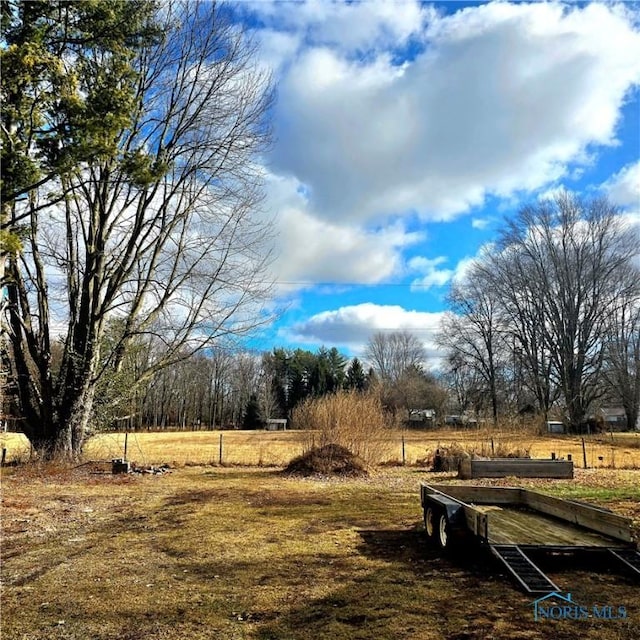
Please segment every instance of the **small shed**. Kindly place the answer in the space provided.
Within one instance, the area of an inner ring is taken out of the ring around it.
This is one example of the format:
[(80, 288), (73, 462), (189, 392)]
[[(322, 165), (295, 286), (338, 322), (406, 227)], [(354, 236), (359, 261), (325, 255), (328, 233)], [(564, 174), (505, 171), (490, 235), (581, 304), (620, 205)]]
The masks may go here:
[(275, 419), (269, 418), (266, 422), (266, 429), (270, 431), (286, 430), (287, 423), (287, 419)]
[(547, 421), (547, 431), (550, 433), (562, 434), (566, 432), (566, 428), (563, 422), (559, 421)]

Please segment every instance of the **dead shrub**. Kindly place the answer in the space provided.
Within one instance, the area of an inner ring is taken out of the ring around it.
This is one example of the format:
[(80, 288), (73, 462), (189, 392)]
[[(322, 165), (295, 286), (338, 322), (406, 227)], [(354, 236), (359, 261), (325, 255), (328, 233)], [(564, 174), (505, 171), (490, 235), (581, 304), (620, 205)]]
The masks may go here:
[(368, 465), (378, 464), (388, 456), (391, 444), (388, 437), (391, 420), (385, 411), (377, 395), (342, 391), (337, 393), (305, 401), (294, 410), (293, 423), (299, 428), (309, 430), (303, 446), (303, 452), (308, 452), (315, 448), (321, 448), (330, 444), (340, 445), (361, 459)]
[(471, 456), (464, 447), (457, 443), (450, 444), (452, 445), (438, 447), (433, 457), (433, 471), (439, 472), (446, 471), (457, 471), (460, 463), (463, 459), (471, 457)]
[(464, 445), (455, 442), (448, 445), (442, 445), (437, 448), (433, 456), (433, 462), (432, 467), (434, 471), (457, 471), (461, 461), (468, 458), (530, 458), (530, 448), (521, 445), (517, 446), (512, 445), (507, 442), (489, 443), (483, 442)]

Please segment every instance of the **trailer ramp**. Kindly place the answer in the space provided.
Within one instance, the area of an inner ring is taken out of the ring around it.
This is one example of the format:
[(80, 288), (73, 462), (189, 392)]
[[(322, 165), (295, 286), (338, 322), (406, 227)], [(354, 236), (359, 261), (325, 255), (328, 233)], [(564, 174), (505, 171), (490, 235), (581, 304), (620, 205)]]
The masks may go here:
[(640, 552), (633, 549), (611, 548), (610, 547), (609, 552), (639, 579), (640, 577)]
[(538, 593), (549, 593), (555, 591), (559, 591), (559, 587), (554, 584), (528, 557), (518, 545), (499, 545), (493, 544), (489, 546), (492, 552), (505, 566), (527, 593), (535, 594)]

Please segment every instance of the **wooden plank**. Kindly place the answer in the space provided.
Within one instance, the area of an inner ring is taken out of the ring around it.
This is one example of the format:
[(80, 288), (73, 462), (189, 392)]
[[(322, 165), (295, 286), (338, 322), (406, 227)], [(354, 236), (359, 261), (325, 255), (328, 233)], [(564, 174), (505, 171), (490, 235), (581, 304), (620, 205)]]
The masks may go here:
[(485, 540), (487, 539), (488, 525), (487, 514), (487, 510), (499, 510), (501, 507), (487, 506), (465, 505), (464, 510), (467, 526), (471, 532)]
[(599, 508), (560, 499), (532, 491), (524, 491), (524, 502), (530, 507), (541, 512), (587, 528), (618, 540), (629, 542), (633, 541), (631, 530), (631, 519), (605, 511)]
[(458, 476), (462, 479), (469, 479), (473, 478), (472, 471), (471, 459), (462, 459), (459, 465), (458, 472)]
[(465, 503), (484, 504), (519, 504), (523, 502), (522, 494), (523, 490), (519, 488), (509, 487), (491, 487), (455, 485), (423, 485)]
[(477, 459), (461, 461), (459, 468), (459, 477), (465, 479), (487, 477), (505, 477), (509, 476), (524, 477), (557, 478), (573, 478), (573, 461), (533, 459), (516, 459), (506, 458), (487, 460)]
[(554, 517), (538, 512), (520, 509), (505, 508), (499, 511), (492, 511), (487, 513), (488, 525), (487, 539), (492, 544), (526, 545), (541, 546), (568, 547), (611, 547), (615, 542), (610, 538), (595, 531), (583, 529), (569, 522), (559, 520)]

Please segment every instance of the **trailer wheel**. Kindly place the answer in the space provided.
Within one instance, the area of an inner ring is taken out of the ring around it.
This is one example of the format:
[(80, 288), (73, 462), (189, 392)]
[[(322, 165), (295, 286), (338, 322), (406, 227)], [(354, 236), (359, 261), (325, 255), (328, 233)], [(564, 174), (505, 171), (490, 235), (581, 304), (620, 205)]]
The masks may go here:
[(424, 519), (425, 529), (428, 537), (432, 539), (436, 537), (437, 518), (436, 513), (433, 507), (429, 506), (424, 511)]
[(438, 520), (437, 537), (439, 545), (442, 549), (447, 549), (450, 543), (450, 537), (449, 524), (447, 518), (445, 514), (441, 514)]

